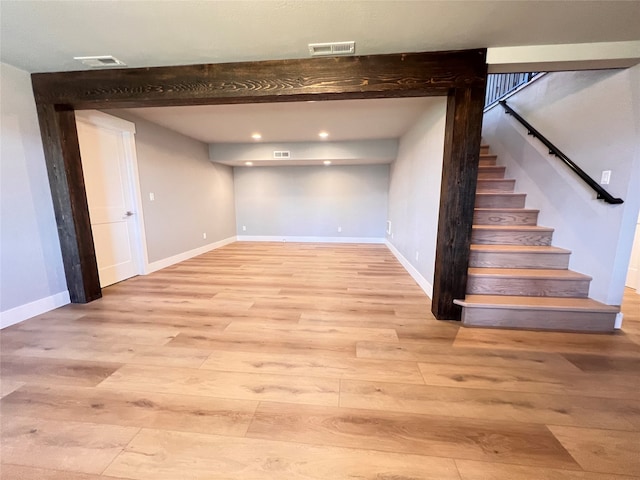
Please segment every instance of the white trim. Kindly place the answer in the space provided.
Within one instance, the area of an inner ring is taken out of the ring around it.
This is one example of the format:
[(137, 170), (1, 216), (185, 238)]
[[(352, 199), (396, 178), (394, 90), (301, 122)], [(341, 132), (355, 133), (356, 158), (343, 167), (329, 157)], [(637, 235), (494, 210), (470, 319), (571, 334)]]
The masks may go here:
[(385, 244), (398, 260), (411, 276), (430, 299), (432, 298), (433, 294), (433, 285), (425, 279), (411, 263), (387, 240), (385, 240)]
[(130, 193), (133, 204), (135, 208), (134, 212), (133, 231), (135, 242), (137, 247), (133, 253), (138, 274), (144, 274), (148, 263), (148, 253), (143, 209), (142, 194), (140, 184), (136, 145), (135, 140), (135, 131), (133, 132), (123, 132), (123, 139), (125, 154), (130, 182)]
[(616, 315), (614, 326), (614, 329), (621, 329), (622, 325), (623, 318), (623, 314), (622, 312), (618, 312)]
[(50, 311), (70, 303), (69, 291), (64, 291), (51, 296), (47, 297), (1, 312), (0, 313), (0, 329), (16, 324), (33, 317)]
[(235, 242), (237, 237), (233, 236), (228, 238), (193, 249), (189, 251), (147, 264), (144, 274), (146, 275), (189, 259), (229, 244)]
[(237, 237), (237, 241), (258, 242), (284, 242), (317, 243), (351, 243), (382, 244), (386, 241), (382, 238), (370, 237), (333, 237), (311, 236), (255, 236), (241, 235)]

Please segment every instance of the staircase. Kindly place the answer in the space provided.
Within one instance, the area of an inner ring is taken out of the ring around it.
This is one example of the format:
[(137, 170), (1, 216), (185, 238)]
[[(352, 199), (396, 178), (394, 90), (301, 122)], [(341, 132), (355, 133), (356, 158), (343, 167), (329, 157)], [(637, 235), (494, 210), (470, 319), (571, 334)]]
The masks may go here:
[(570, 251), (550, 245), (554, 229), (537, 225), (539, 210), (525, 208), (525, 194), (514, 192), (515, 180), (505, 178), (505, 166), (496, 166), (496, 155), (489, 154), (489, 146), (483, 145), (481, 151), (466, 295), (465, 299), (453, 302), (463, 307), (462, 325), (469, 326), (569, 331), (612, 332), (619, 309), (588, 298), (591, 277), (568, 269)]

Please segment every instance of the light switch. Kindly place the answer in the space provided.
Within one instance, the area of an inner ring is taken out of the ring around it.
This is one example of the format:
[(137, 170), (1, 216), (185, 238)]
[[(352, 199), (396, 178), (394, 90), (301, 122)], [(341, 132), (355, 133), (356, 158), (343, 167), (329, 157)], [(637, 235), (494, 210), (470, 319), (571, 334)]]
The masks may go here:
[(150, 192), (152, 193), (149, 193), (149, 197), (150, 201), (154, 201), (155, 200), (155, 196), (154, 193)]

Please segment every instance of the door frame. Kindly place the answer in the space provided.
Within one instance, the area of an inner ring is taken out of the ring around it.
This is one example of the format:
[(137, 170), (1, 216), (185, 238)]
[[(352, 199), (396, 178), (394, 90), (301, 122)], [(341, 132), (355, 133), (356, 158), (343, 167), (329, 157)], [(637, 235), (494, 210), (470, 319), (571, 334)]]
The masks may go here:
[(148, 253), (144, 225), (144, 217), (135, 140), (136, 127), (135, 123), (95, 110), (82, 110), (75, 113), (76, 121), (118, 132), (123, 140), (123, 150), (130, 196), (133, 204), (134, 214), (130, 220), (133, 224), (133, 245), (132, 252), (136, 275), (144, 275), (149, 273)]
[(437, 319), (460, 319), (461, 309), (452, 300), (465, 297), (480, 147), (482, 119), (487, 75), (486, 48), (472, 50), (315, 58), (251, 62), (32, 74), (32, 81), (68, 287), (72, 303), (85, 303), (101, 297), (75, 123), (75, 110), (166, 106), (364, 99), (434, 96), (447, 96), (447, 104), (442, 176), (431, 310)]

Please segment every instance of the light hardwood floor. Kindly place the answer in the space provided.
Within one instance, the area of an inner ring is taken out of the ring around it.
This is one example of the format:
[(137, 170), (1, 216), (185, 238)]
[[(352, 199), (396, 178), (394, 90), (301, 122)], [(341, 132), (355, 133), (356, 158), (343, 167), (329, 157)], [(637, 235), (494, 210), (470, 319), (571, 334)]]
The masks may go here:
[(611, 335), (532, 332), (461, 328), (457, 322), (437, 322), (430, 313), (429, 300), (384, 245), (236, 243), (172, 267), (106, 288), (102, 299), (87, 305), (70, 305), (1, 331), (2, 480), (181, 480), (185, 479), (314, 480), (553, 480), (640, 479), (640, 295), (626, 291), (624, 330)]

